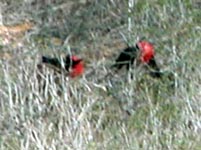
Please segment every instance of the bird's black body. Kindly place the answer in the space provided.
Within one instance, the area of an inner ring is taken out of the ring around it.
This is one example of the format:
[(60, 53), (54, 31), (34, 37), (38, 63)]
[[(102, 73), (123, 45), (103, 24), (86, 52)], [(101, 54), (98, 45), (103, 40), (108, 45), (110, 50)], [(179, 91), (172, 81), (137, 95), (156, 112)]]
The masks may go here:
[(61, 61), (57, 58), (51, 58), (46, 56), (42, 56), (42, 63), (46, 63), (54, 66), (58, 68), (62, 68)]
[[(45, 56), (42, 56), (42, 63), (46, 63), (51, 65), (57, 68), (62, 69), (62, 60), (57, 58), (53, 58)], [(81, 60), (82, 62), (82, 59), (74, 60), (71, 59), (70, 55), (66, 55), (65, 59), (63, 59), (63, 63), (64, 63), (65, 70), (69, 71), (69, 68), (74, 66), (80, 63)]]
[(114, 67), (118, 70), (119, 70), (124, 66), (126, 66), (127, 70), (129, 69), (134, 62), (135, 58), (136, 59), (138, 51), (138, 47), (136, 46), (134, 47), (128, 47), (123, 50), (120, 54), (116, 60), (114, 65), (112, 66)]

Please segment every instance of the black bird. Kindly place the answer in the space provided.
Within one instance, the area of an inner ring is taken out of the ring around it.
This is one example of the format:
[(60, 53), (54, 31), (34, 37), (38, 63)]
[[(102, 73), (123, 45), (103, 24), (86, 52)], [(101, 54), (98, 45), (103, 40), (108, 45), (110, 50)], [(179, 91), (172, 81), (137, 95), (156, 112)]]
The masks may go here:
[(126, 69), (129, 70), (129, 69), (133, 64), (136, 59), (137, 59), (137, 63), (141, 63), (144, 64), (144, 65), (149, 72), (150, 75), (155, 78), (161, 78), (162, 74), (162, 73), (156, 62), (154, 57), (155, 55), (154, 47), (153, 46), (150, 42), (144, 41), (139, 41), (135, 46), (131, 47), (129, 47), (129, 46), (122, 51), (117, 58), (114, 65), (112, 66), (114, 67), (118, 70), (119, 70), (124, 66), (126, 66)]
[(66, 71), (70, 71), (69, 70), (71, 67), (74, 68), (74, 66), (78, 65), (82, 60), (83, 59), (72, 59), (76, 56), (65, 55), (67, 56), (63, 59), (53, 58), (46, 56), (42, 56), (42, 63), (46, 63), (51, 65), (57, 68), (58, 69), (62, 69), (62, 60), (64, 64), (64, 68)]

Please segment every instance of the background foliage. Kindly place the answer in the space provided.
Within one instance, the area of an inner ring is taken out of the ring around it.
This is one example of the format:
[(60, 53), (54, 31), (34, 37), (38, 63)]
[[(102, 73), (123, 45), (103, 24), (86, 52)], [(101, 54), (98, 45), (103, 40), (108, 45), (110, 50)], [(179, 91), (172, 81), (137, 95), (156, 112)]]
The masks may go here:
[[(200, 49), (201, 33), (200, 11), (201, 3), (195, 0), (132, 0), (100, 0), (65, 0), (46, 0), (42, 1), (36, 0), (2, 0), (0, 5), (3, 24), (21, 32), (23, 27), (23, 23), (27, 21), (31, 24), (31, 31), (16, 34), (0, 35), (0, 110), (0, 149), (100, 149), (187, 149), (200, 149), (201, 134), (201, 70), (201, 53)], [(132, 45), (141, 38), (145, 38), (155, 44), (157, 62), (164, 72), (173, 72), (175, 80), (174, 88), (170, 85), (170, 81), (166, 78), (159, 80), (149, 77), (143, 69), (139, 68), (132, 70), (134, 76), (132, 80), (127, 73), (122, 72), (105, 77), (110, 71), (110, 67), (118, 54), (127, 44)], [(38, 69), (36, 65), (40, 63), (41, 55), (59, 56), (67, 53), (77, 54), (85, 60), (86, 72), (82, 77), (72, 80), (60, 75), (56, 77), (51, 69), (43, 68), (44, 73), (42, 81), (38, 79)], [(53, 79), (57, 77), (58, 83)]]

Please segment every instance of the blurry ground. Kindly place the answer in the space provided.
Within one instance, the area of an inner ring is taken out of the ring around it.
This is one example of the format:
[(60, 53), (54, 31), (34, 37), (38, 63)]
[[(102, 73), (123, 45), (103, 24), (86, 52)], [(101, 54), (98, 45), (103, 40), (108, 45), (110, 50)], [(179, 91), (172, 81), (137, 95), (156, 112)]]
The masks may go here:
[[(196, 0), (149, 0), (124, 1), (118, 0), (79, 0), (75, 1), (71, 0), (46, 0), (42, 1), (36, 0), (2, 0), (0, 4), (0, 11), (2, 18), (2, 24), (0, 28), (0, 114), (0, 149), (187, 149), (200, 149), (201, 134), (201, 85), (201, 60), (201, 49), (200, 2)], [(120, 51), (128, 45), (133, 45), (139, 38), (144, 38), (155, 44), (157, 62), (164, 72), (173, 73), (175, 77), (175, 86), (171, 88), (170, 81), (166, 78), (160, 80), (152, 79), (140, 67), (132, 71), (135, 76), (131, 80), (124, 70), (119, 74), (103, 77), (110, 72), (110, 67)], [(59, 56), (68, 53), (74, 53), (85, 59), (86, 71), (82, 77), (72, 80), (60, 75), (57, 83), (55, 83), (52, 69), (44, 68), (44, 79), (39, 82), (37, 76), (38, 72), (37, 65), (40, 61), (41, 55)], [(41, 87), (42, 82), (47, 82), (45, 87)]]

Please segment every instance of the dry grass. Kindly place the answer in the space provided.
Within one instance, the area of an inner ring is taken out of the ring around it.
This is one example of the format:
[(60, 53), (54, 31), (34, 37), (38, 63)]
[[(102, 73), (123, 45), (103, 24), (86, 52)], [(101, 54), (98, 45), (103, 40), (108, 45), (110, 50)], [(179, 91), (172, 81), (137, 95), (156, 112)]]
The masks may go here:
[[(20, 35), (11, 35), (16, 37), (7, 44), (3, 43), (4, 37), (0, 37), (0, 80), (1, 84), (0, 91), (0, 149), (10, 150), (15, 149), (47, 149), (51, 150), (74, 149), (173, 149), (200, 150), (201, 132), (201, 72), (200, 49), (201, 31), (199, 2), (191, 0), (166, 0), (152, 0), (148, 2), (144, 0), (129, 0), (134, 4), (117, 0), (104, 0), (100, 2), (93, 0), (75, 2), (53, 1), (11, 1), (3, 0), (1, 4), (1, 11), (5, 25), (19, 24), (26, 20), (31, 20), (34, 24), (32, 30)], [(157, 54), (156, 59), (164, 72), (173, 73), (175, 77), (175, 83), (174, 88), (170, 85), (170, 81), (165, 77), (161, 80), (154, 79), (148, 76), (141, 67), (132, 71), (134, 76), (132, 80), (127, 73), (114, 74), (104, 77), (110, 71), (110, 67), (120, 50), (125, 47), (126, 42), (131, 45), (143, 37), (154, 43)], [(77, 54), (85, 59), (86, 72), (82, 77), (72, 80), (62, 75), (56, 75), (52, 70), (44, 67), (40, 80), (38, 77), (39, 73), (37, 67), (42, 54), (55, 55), (62, 55), (69, 52)]]

